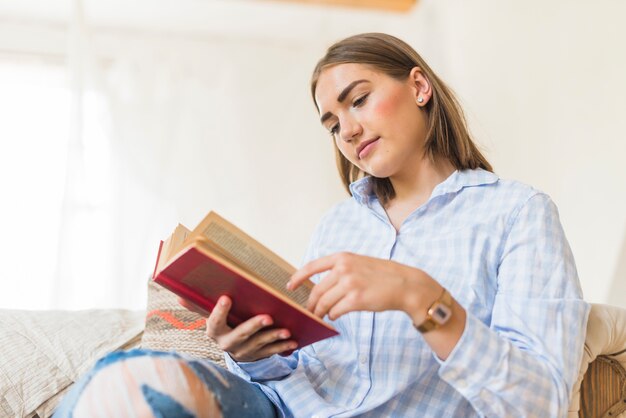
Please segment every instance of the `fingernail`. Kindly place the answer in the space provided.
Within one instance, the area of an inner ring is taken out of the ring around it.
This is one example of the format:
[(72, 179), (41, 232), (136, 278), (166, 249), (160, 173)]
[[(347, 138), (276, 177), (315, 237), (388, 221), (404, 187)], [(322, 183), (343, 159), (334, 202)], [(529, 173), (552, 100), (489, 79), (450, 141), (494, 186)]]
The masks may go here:
[(287, 281), (286, 287), (289, 291), (290, 290), (292, 285), (291, 281), (289, 281), (288, 283)]
[(284, 339), (289, 337), (289, 333), (285, 332), (281, 332), (283, 333), (280, 333), (279, 337)]
[(271, 324), (271, 322), (269, 318), (266, 318), (262, 319), (262, 325), (265, 325), (266, 326)]
[(288, 347), (290, 348), (288, 349), (293, 349), (297, 348), (297, 343), (291, 343)]
[(227, 305), (227, 301), (226, 298), (220, 298), (220, 301), (219, 302), (221, 306), (225, 306)]

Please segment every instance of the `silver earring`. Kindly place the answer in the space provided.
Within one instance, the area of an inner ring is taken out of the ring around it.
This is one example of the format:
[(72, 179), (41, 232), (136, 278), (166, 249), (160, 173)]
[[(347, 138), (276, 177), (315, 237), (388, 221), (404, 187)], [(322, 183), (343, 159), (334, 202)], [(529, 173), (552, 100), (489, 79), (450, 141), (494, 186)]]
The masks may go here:
[(419, 102), (417, 103), (423, 103), (424, 99), (420, 96), (417, 101)]

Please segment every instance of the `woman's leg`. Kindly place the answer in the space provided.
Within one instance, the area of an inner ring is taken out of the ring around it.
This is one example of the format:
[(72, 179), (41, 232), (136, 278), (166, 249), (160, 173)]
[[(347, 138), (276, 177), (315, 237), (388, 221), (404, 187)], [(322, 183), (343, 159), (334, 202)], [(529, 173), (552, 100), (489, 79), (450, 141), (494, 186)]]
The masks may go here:
[(211, 363), (204, 361), (184, 358), (174, 353), (155, 352), (148, 350), (134, 350), (126, 352), (116, 352), (98, 361), (95, 367), (75, 385), (56, 410), (54, 418), (80, 418), (87, 417), (98, 418), (113, 417), (160, 418), (173, 417), (196, 418), (232, 417), (243, 418), (276, 418), (276, 413), (273, 405), (258, 387)]

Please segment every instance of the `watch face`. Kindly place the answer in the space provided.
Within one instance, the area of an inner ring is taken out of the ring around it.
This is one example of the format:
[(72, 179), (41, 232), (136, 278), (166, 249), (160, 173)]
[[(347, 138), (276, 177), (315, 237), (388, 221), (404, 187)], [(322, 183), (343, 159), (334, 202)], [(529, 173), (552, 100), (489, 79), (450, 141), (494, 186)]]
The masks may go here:
[(430, 313), (433, 320), (440, 324), (443, 324), (447, 322), (451, 315), (451, 309), (443, 303), (438, 303), (432, 310), (432, 312)]

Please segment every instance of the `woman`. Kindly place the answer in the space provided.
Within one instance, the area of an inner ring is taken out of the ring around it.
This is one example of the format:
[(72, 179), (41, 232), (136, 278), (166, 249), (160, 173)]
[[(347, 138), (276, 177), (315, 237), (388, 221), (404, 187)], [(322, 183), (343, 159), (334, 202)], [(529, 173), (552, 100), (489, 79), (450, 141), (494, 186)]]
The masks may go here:
[[(428, 416), (565, 416), (582, 351), (588, 306), (582, 299), (574, 261), (552, 201), (544, 194), (520, 183), (499, 179), (471, 140), (460, 107), (451, 92), (408, 44), (386, 34), (359, 34), (331, 46), (314, 70), (310, 89), (322, 123), (336, 144), (338, 168), (351, 197), (335, 207), (322, 219), (312, 239), (305, 264), (291, 279), (288, 287), (293, 289), (309, 278), (316, 283), (307, 307), (318, 316), (329, 318), (341, 335), (297, 350), (285, 357), (279, 354), (297, 347), (286, 329), (271, 329), (272, 318), (262, 314), (233, 329), (225, 324), (231, 301), (225, 296), (207, 319), (207, 331), (225, 351), (230, 373), (205, 364), (165, 354), (137, 352), (102, 361), (110, 366), (79, 384), (60, 410), (89, 411), (114, 376), (128, 375), (121, 390), (136, 393), (136, 408), (166, 415), (185, 411), (190, 416), (206, 416), (211, 407), (227, 416), (266, 416), (360, 416), (383, 417)], [(189, 388), (164, 383), (163, 375), (175, 376)]]

